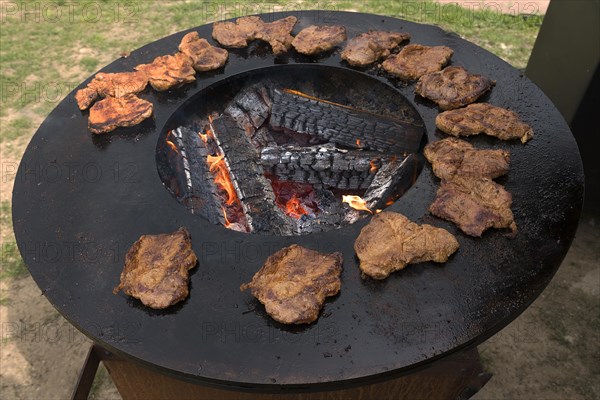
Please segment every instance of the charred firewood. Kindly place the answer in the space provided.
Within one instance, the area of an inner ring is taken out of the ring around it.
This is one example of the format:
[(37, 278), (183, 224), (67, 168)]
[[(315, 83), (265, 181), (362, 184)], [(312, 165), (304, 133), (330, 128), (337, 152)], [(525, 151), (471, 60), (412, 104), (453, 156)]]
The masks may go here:
[(330, 190), (322, 188), (315, 188), (314, 193), (320, 210), (314, 215), (304, 215), (296, 221), (295, 234), (303, 234), (326, 231), (335, 228), (339, 228), (341, 221), (343, 221), (347, 211), (339, 200)]
[(262, 127), (255, 131), (253, 135), (250, 138), (252, 143), (258, 151), (262, 151), (263, 148), (267, 147), (276, 146), (277, 144), (268, 128)]
[(221, 200), (212, 175), (206, 162), (207, 157), (210, 153), (205, 144), (196, 132), (184, 127), (179, 127), (171, 132), (167, 140), (172, 140), (176, 147), (181, 166), (180, 174), (180, 192), (179, 197), (192, 213), (198, 214), (206, 218), (213, 223), (218, 224), (225, 224), (221, 208)]
[(284, 129), (316, 136), (323, 140), (350, 148), (364, 149), (397, 154), (418, 152), (424, 128), (419, 126), (343, 105), (330, 102), (287, 89), (280, 90), (276, 89), (273, 93), (273, 103), (270, 124), (273, 129)]
[(364, 198), (368, 207), (373, 210), (384, 208), (387, 202), (397, 199), (391, 199), (392, 194), (399, 198), (414, 182), (418, 174), (419, 166), (419, 156), (415, 154), (410, 154), (404, 159), (396, 159), (384, 164), (377, 172), (369, 187), (365, 193)]
[(271, 111), (272, 101), (267, 89), (261, 85), (255, 85), (247, 88), (237, 94), (224, 111), (224, 114), (230, 116), (248, 133), (252, 132), (261, 127), (268, 117)]
[(235, 120), (239, 127), (243, 129), (253, 145), (259, 151), (268, 146), (275, 146), (276, 143), (269, 130), (263, 126), (271, 112), (272, 102), (271, 96), (268, 89), (262, 85), (254, 85), (245, 89), (237, 95), (233, 99), (224, 110), (224, 114), (230, 116)]
[(266, 147), (261, 151), (261, 161), (263, 166), (270, 169), (280, 180), (311, 183), (339, 189), (367, 189), (386, 156), (379, 153), (340, 149), (330, 144), (321, 145), (305, 147), (288, 146)]
[[(395, 159), (386, 163), (378, 170), (369, 187), (366, 191), (363, 197), (366, 207), (374, 212), (385, 208), (389, 202), (394, 200), (403, 195), (407, 188), (409, 188), (416, 179), (419, 169), (419, 156), (415, 154), (411, 154), (404, 159)], [(362, 211), (354, 210), (350, 210), (346, 215), (344, 219), (346, 223), (353, 223), (359, 219)]]
[(258, 232), (273, 233), (283, 235), (290, 235), (293, 229), (290, 219), (275, 204), (275, 195), (260, 163), (260, 157), (247, 135), (232, 117), (224, 115), (212, 121), (211, 126), (213, 134), (229, 168), (230, 176), (242, 205), (251, 231)]

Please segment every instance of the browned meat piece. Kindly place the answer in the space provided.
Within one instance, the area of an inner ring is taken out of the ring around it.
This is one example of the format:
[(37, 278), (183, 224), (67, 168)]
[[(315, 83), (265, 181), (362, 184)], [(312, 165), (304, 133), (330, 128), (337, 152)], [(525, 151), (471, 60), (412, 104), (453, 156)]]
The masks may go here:
[(370, 223), (363, 228), (355, 242), (354, 248), (360, 261), (360, 268), (364, 275), (377, 279), (385, 279), (393, 272), (404, 268), (407, 264), (431, 261), (442, 263), (447, 261), (449, 256), (459, 248), (459, 244), (455, 237), (444, 229), (425, 224), (421, 225), (412, 222), (402, 214), (391, 212), (382, 212), (373, 217)]
[(148, 64), (142, 64), (135, 67), (136, 70), (146, 72), (150, 83), (153, 88), (158, 91), (163, 91), (188, 83), (195, 81), (195, 72), (192, 59), (183, 53), (179, 52), (174, 55), (170, 55), (160, 56), (154, 59), (152, 63)]
[(437, 197), (430, 207), (430, 212), (439, 217), (453, 222), (465, 233), (472, 236), (480, 237), (484, 231), (491, 227), (498, 228), (510, 228), (515, 235), (517, 228), (511, 209), (512, 197), (502, 186), (486, 178), (468, 178), (455, 176), (452, 180), (443, 181), (437, 193)]
[(507, 173), (509, 169), (510, 152), (499, 149), (476, 149), (469, 143), (463, 140), (452, 138), (447, 138), (439, 141), (432, 142), (426, 145), (424, 151), (425, 156), (432, 165), (433, 171), (435, 175), (442, 179), (448, 180), (456, 175), (466, 177), (483, 177), (494, 179)]
[(402, 42), (410, 39), (409, 33), (378, 31), (369, 31), (349, 40), (345, 48), (341, 54), (341, 58), (347, 61), (350, 65), (357, 66), (366, 66), (390, 55), (390, 51), (396, 47)]
[(426, 74), (433, 72), (440, 71), (443, 66), (445, 66), (453, 55), (453, 50), (445, 46), (435, 46), (431, 47), (418, 44), (406, 45), (398, 54), (391, 56), (384, 61), (382, 65), (385, 70), (391, 74), (407, 80), (415, 80)]
[(436, 118), (436, 126), (445, 133), (455, 136), (467, 136), (476, 135), (482, 132), (488, 135), (496, 137), (503, 140), (507, 140), (519, 138), (523, 144), (533, 137), (533, 131), (531, 127), (520, 120), (518, 115), (512, 111), (485, 103), (476, 103), (460, 109), (448, 111), (439, 114)]
[(248, 16), (239, 18), (234, 22), (229, 21), (217, 22), (213, 23), (213, 28), (212, 37), (222, 45), (227, 47), (238, 48), (245, 48), (251, 40), (254, 40), (254, 35), (259, 26), (265, 23), (259, 16)]
[(119, 98), (107, 97), (96, 103), (90, 108), (88, 126), (89, 130), (95, 134), (99, 134), (109, 132), (119, 127), (126, 127), (135, 125), (151, 116), (153, 109), (152, 103), (139, 98), (134, 94), (130, 94)]
[(90, 107), (93, 103), (98, 97), (98, 92), (94, 89), (87, 87), (84, 88), (79, 90), (75, 94), (75, 99), (80, 110), (84, 110)]
[(120, 277), (120, 283), (113, 291), (114, 295), (122, 289), (125, 293), (141, 300), (144, 305), (156, 309), (163, 309), (184, 300), (188, 295), (189, 270), (197, 264), (197, 258), (192, 248), (190, 235), (184, 227), (172, 233), (152, 235), (144, 235), (131, 246), (126, 255), (125, 265)]
[(461, 107), (475, 101), (486, 92), (491, 89), (495, 82), (487, 77), (480, 75), (468, 73), (463, 67), (451, 66), (445, 68), (441, 71), (430, 73), (422, 76), (416, 84), (415, 92), (424, 97), (436, 102), (442, 110), (447, 110)]
[(293, 39), (291, 33), (298, 19), (292, 15), (287, 17), (270, 23), (262, 23), (254, 34), (254, 38), (268, 42), (271, 46), (274, 54), (279, 54), (287, 52), (291, 47)]
[(308, 55), (313, 55), (330, 50), (341, 43), (346, 40), (346, 31), (344, 27), (339, 25), (319, 26), (313, 25), (304, 29), (298, 33), (292, 42), (293, 47), (300, 53)]
[(192, 59), (193, 63), (193, 67), (196, 71), (200, 72), (212, 70), (220, 68), (224, 66), (228, 58), (228, 52), (224, 49), (210, 45), (208, 41), (202, 38), (199, 38), (198, 32), (190, 32), (183, 37), (178, 49)]
[(81, 110), (87, 109), (98, 97), (104, 97), (108, 96), (115, 97), (122, 97), (126, 95), (138, 93), (144, 90), (148, 82), (148, 78), (144, 72), (137, 71), (135, 72), (113, 73), (98, 73), (86, 88), (80, 90), (75, 94), (78, 105)]
[(244, 284), (239, 288), (243, 291), (250, 288), (253, 296), (263, 303), (268, 314), (279, 322), (286, 324), (298, 324), (311, 323), (317, 319), (326, 297), (333, 296), (339, 292), (341, 285), (342, 257), (341, 253), (325, 254), (296, 245), (292, 245), (280, 250), (268, 258), (263, 266), (253, 277), (250, 283)]
[(222, 45), (227, 47), (240, 48), (246, 47), (250, 41), (258, 39), (268, 42), (272, 46), (273, 53), (278, 54), (287, 52), (291, 46), (293, 39), (291, 33), (297, 21), (297, 17), (291, 16), (268, 23), (263, 21), (259, 16), (245, 16), (237, 19), (235, 23), (228, 21), (214, 23), (212, 37)]

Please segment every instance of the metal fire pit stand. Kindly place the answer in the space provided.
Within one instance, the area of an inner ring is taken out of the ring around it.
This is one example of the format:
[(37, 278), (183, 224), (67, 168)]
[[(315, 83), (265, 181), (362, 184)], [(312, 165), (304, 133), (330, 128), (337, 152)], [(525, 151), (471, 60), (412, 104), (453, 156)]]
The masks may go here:
[(91, 345), (71, 400), (86, 400), (89, 395), (99, 363), (103, 363), (124, 400), (179, 400), (183, 399), (238, 400), (319, 400), (323, 399), (336, 400), (364, 400), (411, 399), (424, 398), (433, 400), (438, 399), (447, 399), (466, 400), (475, 394), (488, 382), (492, 375), (483, 371), (477, 349), (473, 348), (451, 356), (419, 371), (409, 375), (379, 383), (325, 392), (310, 392), (294, 394), (278, 393), (250, 393), (218, 389), (186, 382), (148, 369), (139, 364), (118, 357), (97, 345)]

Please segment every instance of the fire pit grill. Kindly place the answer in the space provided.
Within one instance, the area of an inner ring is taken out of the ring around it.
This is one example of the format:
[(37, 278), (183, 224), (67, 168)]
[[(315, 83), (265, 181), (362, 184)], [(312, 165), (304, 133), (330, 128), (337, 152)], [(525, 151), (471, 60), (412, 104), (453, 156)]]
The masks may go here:
[[(249, 235), (225, 229), (187, 211), (165, 190), (156, 170), (156, 145), (166, 125), (185, 102), (210, 85), (240, 73), (278, 65), (319, 65), (350, 69), (335, 52), (315, 60), (293, 53), (275, 59), (263, 44), (232, 52), (224, 70), (201, 74), (198, 82), (170, 92), (158, 93), (149, 90), (140, 96), (155, 103), (154, 117), (136, 127), (97, 137), (87, 131), (87, 116), (78, 110), (71, 95), (47, 117), (30, 143), (19, 167), (13, 195), (13, 222), (18, 245), (29, 270), (43, 293), (68, 320), (98, 343), (112, 351), (178, 377), (210, 385), (247, 390), (323, 390), (368, 383), (402, 374), (449, 354), (480, 343), (504, 327), (530, 305), (550, 281), (573, 240), (582, 204), (583, 172), (577, 146), (563, 118), (541, 91), (518, 71), (490, 53), (441, 29), (380, 16), (337, 12), (310, 11), (262, 16), (266, 21), (294, 14), (300, 19), (294, 33), (313, 23), (345, 25), (350, 38), (369, 29), (410, 31), (413, 43), (450, 46), (455, 52), (451, 63), (494, 78), (498, 84), (484, 100), (513, 110), (534, 127), (535, 137), (528, 144), (506, 143), (485, 136), (468, 139), (481, 148), (505, 148), (511, 151), (511, 170), (501, 182), (513, 195), (513, 210), (520, 232), (511, 240), (499, 231), (488, 232), (480, 239), (465, 237), (452, 225), (431, 216), (427, 212), (439, 183), (426, 165), (413, 186), (389, 209), (403, 213), (413, 220), (441, 226), (456, 234), (462, 248), (443, 267), (428, 263), (411, 266), (382, 282), (361, 280), (352, 245), (366, 219), (338, 230), (299, 236)], [(270, 254), (293, 243), (326, 252), (342, 251), (344, 258), (341, 295), (327, 302), (318, 321), (310, 326), (288, 327), (274, 323), (250, 294), (238, 292), (239, 283), (247, 282)], [(165, 311), (150, 311), (135, 300), (110, 293), (118, 281), (126, 249), (143, 234), (170, 232), (181, 226), (187, 226), (200, 261), (191, 278), (190, 297), (185, 302)], [(102, 72), (127, 71), (160, 55), (173, 53), (186, 31), (158, 40), (105, 67)], [(401, 95), (410, 100), (424, 121), (429, 142), (443, 137), (433, 127), (438, 108), (413, 96), (414, 85), (390, 80), (373, 68), (362, 72), (381, 82), (393, 84)], [(201, 37), (210, 38), (211, 24), (196, 28)]]

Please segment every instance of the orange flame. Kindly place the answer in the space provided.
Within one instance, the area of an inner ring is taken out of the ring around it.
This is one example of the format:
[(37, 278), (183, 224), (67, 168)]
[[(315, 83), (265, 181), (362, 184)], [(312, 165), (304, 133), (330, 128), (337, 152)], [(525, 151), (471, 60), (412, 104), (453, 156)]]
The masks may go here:
[(227, 215), (225, 208), (222, 205), (221, 208), (224, 218), (224, 222), (225, 222), (224, 226), (227, 228), (231, 226), (231, 223), (228, 218)]
[(366, 206), (366, 201), (360, 197), (359, 196), (349, 195), (343, 195), (341, 200), (345, 203), (348, 203), (350, 207), (357, 210), (361, 210), (366, 211), (372, 214), (374, 213)]
[(356, 145), (357, 147), (361, 147), (362, 144), (360, 139), (356, 139)]
[(299, 199), (294, 195), (291, 199), (287, 201), (286, 205), (286, 209), (285, 213), (289, 216), (293, 218), (298, 219), (303, 215), (309, 214), (306, 210), (302, 205)]
[(377, 159), (374, 159), (370, 161), (370, 173), (375, 173), (378, 169), (377, 165), (376, 164)]
[(209, 134), (210, 130), (207, 130), (207, 132), (203, 134), (204, 133), (198, 132), (198, 134), (202, 141), (206, 144), (208, 141)]
[(172, 141), (168, 140), (166, 140), (166, 144), (176, 153), (178, 153), (177, 147)]
[(216, 156), (208, 155), (207, 158), (207, 162), (209, 166), (209, 171), (215, 175), (214, 180), (218, 187), (222, 189), (227, 193), (227, 197), (226, 204), (229, 205), (233, 204), (236, 198), (237, 198), (234, 187), (229, 175), (227, 166), (224, 159), (223, 155)]

